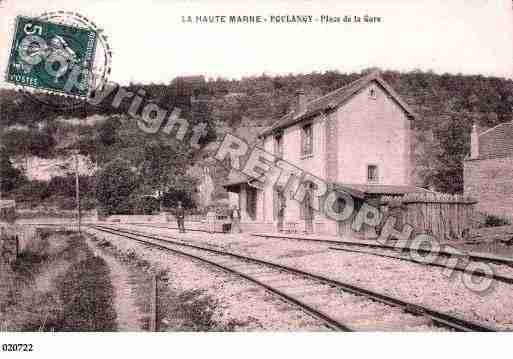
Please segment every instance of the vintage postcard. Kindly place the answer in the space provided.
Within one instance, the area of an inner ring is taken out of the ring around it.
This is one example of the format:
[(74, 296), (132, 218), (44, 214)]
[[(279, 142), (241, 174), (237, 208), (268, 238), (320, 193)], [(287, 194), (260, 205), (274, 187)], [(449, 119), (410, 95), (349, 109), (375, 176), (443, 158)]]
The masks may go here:
[[(337, 345), (357, 354), (362, 350), (379, 355), (389, 349), (395, 356), (398, 346), (424, 347), (427, 340), (445, 340), (451, 332), (511, 332), (513, 328), (513, 3), (508, 0), (409, 0), (314, 1), (148, 0), (0, 0), (0, 352), (4, 355), (25, 352), (43, 356), (111, 354), (135, 356), (165, 354), (162, 344), (174, 349), (173, 355), (238, 357), (250, 349), (249, 357), (275, 354), (304, 356), (341, 353)], [(467, 350), (469, 355), (489, 355), (472, 336), (453, 346)], [(214, 339), (205, 332), (238, 332), (236, 339), (225, 334)], [(329, 332), (366, 332), (357, 337)]]

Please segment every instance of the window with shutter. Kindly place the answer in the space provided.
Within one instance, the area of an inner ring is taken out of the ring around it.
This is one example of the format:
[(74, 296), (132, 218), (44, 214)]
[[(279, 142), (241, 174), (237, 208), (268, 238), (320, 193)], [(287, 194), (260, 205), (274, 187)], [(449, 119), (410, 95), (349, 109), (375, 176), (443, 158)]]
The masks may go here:
[(275, 135), (274, 148), (274, 155), (278, 158), (283, 158), (283, 138), (281, 135), (277, 135), (276, 137)]
[(312, 124), (307, 124), (302, 127), (301, 136), (301, 155), (302, 157), (311, 155), (313, 152), (313, 131)]
[(378, 182), (379, 179), (378, 174), (378, 166), (376, 165), (368, 165), (367, 168), (367, 181), (370, 182)]
[(369, 91), (369, 97), (372, 99), (376, 99), (377, 97), (376, 90), (373, 88), (372, 87)]

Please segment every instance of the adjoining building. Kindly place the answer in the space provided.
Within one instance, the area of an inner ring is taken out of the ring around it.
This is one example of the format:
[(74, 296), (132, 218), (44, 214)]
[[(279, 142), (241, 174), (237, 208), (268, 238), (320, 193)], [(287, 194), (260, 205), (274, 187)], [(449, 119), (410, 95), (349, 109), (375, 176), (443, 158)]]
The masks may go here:
[[(342, 188), (361, 201), (373, 200), (384, 195), (401, 196), (408, 193), (427, 191), (411, 184), (412, 159), (412, 123), (419, 118), (397, 93), (380, 77), (379, 73), (374, 72), (312, 101), (307, 101), (305, 93), (300, 90), (296, 93), (294, 109), (260, 134), (260, 144), (267, 151), (307, 172), (325, 180), (330, 186)], [(291, 199), (291, 193), (270, 186), (259, 188), (253, 185), (251, 179), (239, 172), (233, 170), (224, 186), (230, 193), (231, 202), (241, 209), (243, 226), (248, 230), (263, 231), (273, 231), (295, 227), (298, 232), (311, 232), (329, 234), (343, 234), (342, 226), (313, 210), (312, 198), (307, 195), (303, 204)]]
[(513, 219), (513, 121), (500, 124), (492, 128), (484, 130), (474, 123), (471, 135), (471, 154), (464, 162), (464, 194), (478, 200), (476, 209), (484, 213)]

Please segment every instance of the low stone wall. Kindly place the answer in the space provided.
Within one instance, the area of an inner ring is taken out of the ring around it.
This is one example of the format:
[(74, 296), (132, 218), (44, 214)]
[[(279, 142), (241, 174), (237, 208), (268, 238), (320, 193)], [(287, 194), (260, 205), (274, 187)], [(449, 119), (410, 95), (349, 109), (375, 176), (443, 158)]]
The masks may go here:
[(131, 223), (154, 222), (165, 222), (168, 217), (164, 214), (157, 215), (115, 215), (109, 216), (103, 219), (103, 220), (108, 222)]
[[(184, 223), (184, 227), (188, 230), (206, 231), (208, 229), (207, 224), (206, 222), (198, 221), (185, 221)], [(166, 226), (167, 228), (178, 229), (177, 222), (174, 220), (170, 220), (172, 221), (167, 222)], [(215, 230), (217, 232), (221, 232), (222, 230), (222, 224), (220, 223), (216, 223)]]
[[(249, 223), (241, 223), (240, 225), (242, 232), (274, 232), (275, 228), (273, 223), (260, 223), (253, 222)], [(209, 230), (207, 221), (185, 221), (184, 225), (187, 230), (200, 231), (207, 231)], [(215, 232), (219, 233), (223, 232), (223, 222), (215, 222)], [(178, 229), (176, 221), (170, 221), (165, 226), (169, 228)]]
[[(115, 215), (101, 219), (105, 222), (124, 223), (131, 223), (135, 224), (144, 223), (165, 224), (167, 228), (178, 229), (175, 217), (169, 213), (157, 215)], [(277, 232), (276, 224), (272, 222), (256, 222), (242, 222), (240, 225), (242, 232), (270, 233)], [(314, 221), (314, 231), (316, 234), (337, 235), (337, 223), (334, 221)], [(186, 229), (198, 231), (208, 231), (208, 225), (207, 220), (201, 220), (201, 216), (187, 216), (184, 225)], [(298, 233), (304, 232), (305, 227), (304, 220), (296, 222), (296, 228)], [(220, 220), (215, 223), (215, 232), (223, 232), (222, 226), (226, 221)], [(188, 217), (194, 220), (188, 220)]]

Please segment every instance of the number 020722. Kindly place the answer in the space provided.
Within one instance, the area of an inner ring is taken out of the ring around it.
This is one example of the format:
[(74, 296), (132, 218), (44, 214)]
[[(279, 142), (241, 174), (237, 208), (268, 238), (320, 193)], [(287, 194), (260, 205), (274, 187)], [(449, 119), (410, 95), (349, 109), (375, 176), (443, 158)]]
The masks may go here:
[(29, 352), (33, 351), (33, 344), (2, 344), (1, 347), (1, 351), (4, 352)]

